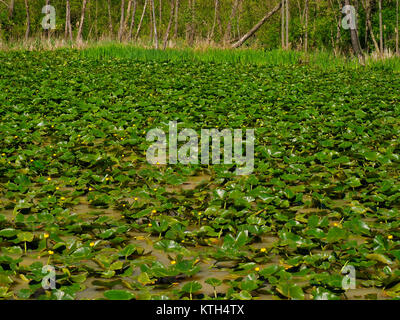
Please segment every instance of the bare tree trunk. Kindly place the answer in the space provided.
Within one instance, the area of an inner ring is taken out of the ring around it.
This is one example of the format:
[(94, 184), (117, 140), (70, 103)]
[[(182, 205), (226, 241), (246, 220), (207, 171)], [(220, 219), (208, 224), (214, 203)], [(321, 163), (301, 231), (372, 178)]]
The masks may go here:
[(135, 22), (135, 18), (137, 6), (137, 0), (134, 0), (134, 5), (132, 13), (131, 22), (129, 31), (129, 35), (128, 38), (130, 42), (132, 38), (132, 36), (133, 30)]
[(150, 42), (153, 42), (154, 37), (153, 36), (154, 29), (153, 18), (151, 2), (153, 0), (149, 0), (149, 18), (150, 24), (149, 22), (150, 30)]
[(209, 43), (213, 38), (214, 40), (215, 29), (217, 21), (217, 17), (219, 8), (219, 0), (215, 0), (214, 9), (214, 16), (212, 28), (210, 34), (209, 32), (208, 41)]
[(159, 25), (158, 30), (161, 36), (162, 19), (162, 0), (159, 0)]
[(153, 26), (155, 49), (158, 49), (159, 47), (158, 41), (157, 28), (156, 17), (155, 13), (155, 9), (154, 0), (151, 0), (152, 12)]
[(112, 37), (113, 37), (113, 27), (111, 11), (111, 0), (108, 0), (108, 16), (109, 32), (109, 36)]
[(188, 4), (191, 12), (191, 20), (187, 25), (186, 34), (186, 38), (189, 45), (190, 46), (192, 46), (194, 42), (195, 34), (195, 0), (189, 0)]
[(11, 0), (10, 2), (9, 9), (8, 18), (11, 20), (13, 18), (15, 5), (15, 0)]
[(71, 42), (73, 39), (72, 31), (71, 18), (70, 0), (67, 0), (66, 5), (66, 19), (65, 32), (65, 36), (66, 40), (68, 37), (68, 35)]
[(286, 49), (288, 50), (290, 46), (289, 41), (289, 29), (290, 15), (289, 8), (290, 4), (290, 0), (286, 0)]
[(124, 34), (125, 34), (128, 28), (129, 18), (131, 14), (132, 4), (133, 4), (133, 0), (129, 0), (125, 16), (124, 27)]
[(25, 0), (26, 17), (26, 24), (27, 22), (25, 37), (26, 42), (29, 38), (30, 30), (30, 19), (29, 4), (28, 0)]
[[(358, 35), (357, 27), (357, 25), (355, 29), (351, 28), (350, 27), (351, 41), (354, 53), (356, 54), (360, 62), (363, 63), (364, 61), (364, 55), (361, 49), (361, 48)], [(345, 0), (345, 4), (348, 5), (350, 5), (350, 0)]]
[(82, 7), (80, 22), (77, 37), (77, 41), (82, 41), (82, 35), (84, 22), (85, 16), (86, 7), (87, 3), (87, 0), (83, 0)]
[(383, 27), (382, 10), (382, 0), (378, 0), (379, 10), (379, 21), (380, 39), (380, 51), (382, 55), (384, 51), (383, 31)]
[[(48, 39), (50, 39), (51, 33), (51, 29), (50, 28), (46, 30), (46, 34)], [(46, 6), (50, 5), (50, 0), (46, 0)]]
[(400, 55), (399, 44), (399, 0), (396, 0), (396, 54), (399, 55)]
[(239, 0), (235, 0), (235, 1), (232, 8), (230, 18), (229, 18), (227, 26), (224, 37), (224, 42), (226, 43), (230, 41), (231, 35), (232, 23), (235, 18), (239, 4), (240, 1)]
[(279, 11), (282, 5), (282, 2), (279, 2), (276, 6), (259, 21), (254, 27), (235, 43), (231, 46), (234, 48), (238, 48), (239, 47), (254, 34), (255, 34), (266, 21), (278, 11)]
[(376, 52), (379, 53), (380, 51), (380, 49), (379, 44), (378, 44), (374, 34), (371, 19), (371, 0), (366, 0), (365, 3), (366, 4), (362, 3), (366, 12), (366, 21), (367, 27), (371, 36), (372, 41), (373, 41)]
[(118, 34), (118, 38), (119, 42), (121, 42), (123, 37), (124, 32), (125, 18), (125, 0), (121, 0), (121, 4), (120, 21), (120, 25)]
[(145, 0), (145, 1), (142, 14), (141, 17), (138, 27), (135, 37), (135, 42), (138, 38), (139, 34), (140, 33), (143, 21), (147, 6), (147, 4), (149, 0)]
[(281, 7), (281, 45), (282, 49), (285, 49), (285, 0), (282, 0)]
[(305, 30), (304, 47), (306, 53), (308, 50), (308, 30), (309, 12), (309, 0), (305, 0)]
[(170, 14), (168, 26), (164, 37), (163, 46), (163, 50), (165, 50), (167, 46), (169, 35), (172, 25), (174, 16), (175, 4), (174, 0), (170, 0), (171, 9)]
[(175, 21), (174, 32), (174, 39), (176, 39), (178, 35), (179, 19), (179, 2), (180, 4), (179, 0), (176, 0), (175, 5), (175, 18), (174, 16)]
[(333, 0), (329, 0), (329, 2), (330, 6), (335, 13), (335, 18), (337, 22), (336, 27), (336, 40), (332, 43), (335, 55), (337, 55), (339, 52), (339, 45), (341, 37), (341, 30), (342, 26), (341, 23), (342, 19), (340, 15), (341, 14), (336, 14), (336, 12), (340, 13), (339, 12), (341, 8), (341, 4), (339, 0), (336, 0), (336, 1), (338, 5), (337, 11), (336, 9), (332, 1)]

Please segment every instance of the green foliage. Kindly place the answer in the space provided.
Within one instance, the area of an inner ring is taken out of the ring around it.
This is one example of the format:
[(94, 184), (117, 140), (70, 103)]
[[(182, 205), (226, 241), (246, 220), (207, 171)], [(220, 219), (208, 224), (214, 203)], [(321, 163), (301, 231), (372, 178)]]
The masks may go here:
[[(288, 61), (284, 65), (278, 60), (262, 62), (263, 52), (216, 53), (213, 61), (211, 53), (187, 52), (191, 57), (180, 59), (186, 52), (166, 51), (167, 58), (150, 51), (117, 47), (101, 53), (99, 48), (86, 51), (64, 50), (43, 53), (23, 51), (0, 53), (0, 117), (0, 212), (0, 297), (6, 299), (256, 299), (267, 297), (285, 299), (345, 299), (354, 296), (342, 287), (344, 265), (355, 266), (357, 273), (357, 297), (371, 298), (371, 292), (380, 298), (399, 298), (400, 242), (399, 182), (400, 82), (397, 74), (378, 67), (304, 65), (297, 60), (297, 53), (288, 53)], [(168, 123), (173, 120), (198, 132), (203, 128), (255, 128), (255, 170), (249, 177), (232, 174), (233, 165), (149, 165), (146, 160), (146, 133), (153, 128), (168, 129)], [(44, 265), (55, 266), (57, 288), (46, 292), (41, 287)], [(244, 60), (238, 63), (234, 60), (242, 55)]]

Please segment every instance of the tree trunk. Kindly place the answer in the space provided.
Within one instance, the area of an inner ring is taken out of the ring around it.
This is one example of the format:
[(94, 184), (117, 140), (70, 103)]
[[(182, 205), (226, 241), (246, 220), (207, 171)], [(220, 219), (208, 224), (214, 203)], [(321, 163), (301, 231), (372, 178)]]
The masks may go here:
[[(48, 28), (45, 33), (46, 33), (48, 39), (50, 39), (51, 31), (51, 30), (52, 29)], [(50, 5), (50, 0), (46, 0), (45, 6), (46, 4), (46, 6)], [(47, 10), (46, 15), (48, 12)]]
[(189, 0), (189, 2), (188, 3), (191, 14), (191, 21), (188, 23), (186, 33), (187, 43), (188, 41), (189, 46), (192, 46), (194, 42), (195, 38), (195, 0)]
[(109, 37), (113, 38), (113, 27), (111, 11), (111, 0), (108, 0), (108, 16), (109, 32)]
[(309, 0), (305, 0), (305, 32), (304, 45), (304, 49), (306, 53), (308, 50), (308, 29), (309, 11)]
[(85, 16), (86, 7), (87, 3), (87, 0), (83, 0), (81, 14), (80, 22), (77, 37), (77, 41), (82, 41), (82, 35), (84, 22)]
[(367, 27), (371, 36), (371, 38), (374, 44), (375, 49), (377, 53), (380, 53), (380, 48), (375, 36), (373, 30), (371, 19), (371, 0), (366, 0), (364, 8), (366, 12), (366, 21)]
[(118, 34), (118, 38), (119, 42), (122, 42), (123, 34), (124, 34), (125, 16), (125, 0), (121, 0), (120, 20), (120, 25)]
[(124, 35), (128, 29), (129, 17), (130, 17), (132, 8), (133, 0), (129, 0), (125, 16), (124, 27)]
[(130, 42), (131, 41), (132, 37), (133, 30), (135, 22), (135, 18), (137, 6), (137, 0), (134, 0), (134, 4), (132, 14), (130, 27), (129, 32), (129, 34), (128, 38)]
[(66, 3), (66, 13), (65, 38), (67, 39), (69, 35), (70, 42), (71, 41), (73, 40), (71, 20), (71, 13), (70, 4), (70, 0), (67, 0)]
[(25, 0), (26, 17), (26, 24), (25, 40), (27, 41), (29, 39), (30, 31), (30, 19), (29, 4), (28, 0)]
[(383, 27), (382, 10), (382, 0), (378, 0), (379, 10), (379, 20), (380, 44), (380, 51), (382, 55), (384, 51), (383, 31)]
[[(357, 24), (355, 21), (355, 29), (351, 28), (350, 27), (351, 41), (354, 53), (356, 54), (360, 62), (363, 63), (364, 61), (364, 56), (360, 45), (357, 28)], [(345, 5), (350, 5), (350, 0), (345, 0)]]
[(282, 49), (285, 49), (285, 0), (282, 0), (281, 7), (281, 45)]
[(11, 0), (10, 2), (9, 9), (8, 18), (11, 20), (13, 17), (15, 5), (15, 0)]
[(153, 29), (154, 35), (154, 39), (155, 49), (158, 49), (159, 44), (158, 43), (157, 26), (156, 20), (155, 9), (154, 0), (151, 0), (152, 11)]
[(232, 45), (233, 48), (237, 48), (241, 46), (246, 41), (254, 34), (255, 34), (266, 21), (278, 11), (279, 11), (282, 5), (282, 2), (279, 2), (276, 6), (259, 21), (252, 29), (248, 32), (238, 41)]
[(174, 17), (175, 4), (174, 0), (171, 0), (170, 2), (171, 8), (169, 20), (168, 26), (164, 37), (163, 46), (163, 50), (165, 50), (167, 46), (169, 35), (172, 25)]
[(230, 18), (229, 18), (227, 26), (224, 37), (224, 42), (227, 43), (230, 41), (231, 35), (232, 23), (235, 18), (239, 4), (239, 0), (235, 0), (235, 1), (232, 8)]
[(162, 20), (162, 0), (159, 0), (159, 25), (158, 30), (161, 36)]
[(214, 9), (214, 16), (212, 28), (210, 34), (209, 32), (208, 41), (209, 42), (214, 39), (215, 29), (217, 21), (217, 17), (219, 8), (219, 0), (215, 0)]
[(290, 46), (289, 41), (289, 29), (290, 15), (289, 8), (290, 4), (290, 0), (286, 0), (286, 49), (288, 50)]
[(175, 5), (175, 13), (174, 20), (175, 18), (174, 34), (174, 38), (175, 40), (178, 36), (179, 19), (179, 0), (176, 0)]
[(399, 44), (399, 0), (396, 0), (396, 54), (399, 55), (400, 55)]
[(141, 30), (141, 27), (143, 22), (144, 16), (146, 12), (147, 4), (149, 0), (145, 0), (145, 1), (142, 14), (141, 17), (138, 27), (135, 37), (135, 42), (138, 38), (139, 34)]

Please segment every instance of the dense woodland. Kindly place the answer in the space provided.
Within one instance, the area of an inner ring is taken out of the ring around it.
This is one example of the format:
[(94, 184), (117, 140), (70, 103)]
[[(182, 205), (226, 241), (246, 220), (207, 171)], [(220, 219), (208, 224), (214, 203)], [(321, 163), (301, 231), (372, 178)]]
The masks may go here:
[[(260, 0), (0, 0), (0, 38), (3, 43), (34, 39), (65, 39), (69, 41), (95, 41), (109, 39), (132, 43), (150, 44), (159, 49), (180, 44), (191, 46), (202, 44), (230, 47), (249, 46), (258, 46), (268, 49), (279, 48), (305, 50), (325, 49), (345, 53), (353, 51), (357, 53), (390, 51), (399, 53), (399, 0)], [(343, 15), (340, 9), (347, 4), (353, 5), (356, 9), (358, 30), (354, 33), (342, 28)], [(56, 30), (45, 31), (41, 23), (45, 15), (41, 10), (48, 3), (56, 8)]]

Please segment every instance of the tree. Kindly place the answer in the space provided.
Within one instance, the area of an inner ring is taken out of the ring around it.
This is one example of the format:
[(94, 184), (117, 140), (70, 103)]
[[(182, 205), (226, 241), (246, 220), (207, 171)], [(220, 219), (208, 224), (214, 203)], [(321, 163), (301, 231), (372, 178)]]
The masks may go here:
[(308, 29), (309, 11), (309, 0), (305, 0), (305, 28), (304, 45), (304, 49), (306, 53), (308, 50)]
[(125, 16), (125, 0), (121, 0), (121, 10), (120, 21), (120, 25), (118, 34), (118, 38), (120, 42), (122, 41), (122, 37), (123, 37), (125, 21), (124, 22)]
[(10, 3), (9, 7), (9, 11), (8, 18), (11, 20), (13, 17), (15, 5), (15, 0), (11, 0)]
[(214, 39), (215, 29), (217, 21), (217, 19), (219, 8), (219, 0), (215, 0), (214, 5), (214, 15), (213, 24), (211, 30), (208, 35), (208, 42), (209, 42)]
[(371, 36), (371, 38), (374, 44), (376, 52), (380, 53), (380, 48), (376, 40), (376, 38), (374, 34), (371, 19), (371, 0), (365, 0), (365, 2), (363, 1), (362, 0), (362, 4), (366, 13), (366, 22), (368, 30)]
[(229, 41), (231, 37), (232, 22), (234, 21), (239, 5), (240, 0), (235, 0), (235, 1), (232, 8), (230, 18), (229, 18), (227, 26), (224, 37), (224, 41), (225, 43), (229, 42)]
[(289, 9), (290, 5), (290, 0), (286, 0), (286, 49), (288, 50), (290, 46), (289, 41), (289, 31), (290, 13)]
[(127, 9), (126, 11), (124, 27), (124, 31), (125, 33), (128, 28), (129, 18), (131, 13), (133, 2), (133, 0), (129, 0), (128, 3)]
[(72, 32), (71, 19), (71, 15), (70, 0), (67, 0), (66, 3), (66, 14), (65, 31), (65, 36), (66, 40), (68, 37), (68, 35), (71, 42), (72, 40)]
[(129, 32), (128, 38), (130, 42), (131, 38), (132, 40), (132, 34), (135, 22), (135, 18), (137, 6), (137, 0), (134, 0), (134, 6), (132, 12), (131, 22)]
[(29, 4), (28, 0), (23, 1), (25, 2), (26, 16), (26, 25), (25, 40), (27, 41), (29, 39), (30, 31), (30, 23), (31, 25), (30, 19)]
[(79, 26), (77, 37), (77, 41), (80, 42), (82, 41), (82, 35), (84, 22), (85, 18), (85, 14), (87, 2), (87, 0), (83, 0), (82, 5), (81, 16)]
[(135, 41), (137, 41), (139, 34), (141, 30), (142, 25), (147, 6), (149, 0), (145, 0), (143, 9), (141, 17), (139, 23), (137, 31), (135, 37)]
[(396, 54), (399, 55), (400, 55), (399, 44), (399, 0), (396, 0)]
[(175, 4), (174, 0), (170, 0), (170, 5), (171, 7), (169, 21), (168, 25), (164, 38), (163, 45), (163, 49), (165, 50), (167, 46), (169, 35), (172, 26), (174, 15)]
[(281, 45), (282, 49), (285, 49), (285, 42), (286, 44), (285, 37), (285, 0), (282, 0), (281, 7)]
[(383, 31), (383, 27), (382, 10), (382, 0), (378, 0), (379, 10), (379, 24), (380, 42), (380, 51), (382, 55), (384, 51)]
[(151, 0), (151, 5), (152, 15), (153, 25), (154, 39), (155, 49), (158, 49), (158, 44), (157, 27), (156, 20), (155, 9), (154, 0)]
[[(354, 52), (357, 56), (359, 60), (359, 61), (363, 63), (364, 59), (364, 55), (361, 48), (359, 40), (357, 27), (357, 23), (355, 23), (355, 28), (350, 28), (351, 41), (353, 50)], [(350, 6), (350, 0), (345, 0), (345, 4), (346, 6)], [(348, 12), (346, 13), (351, 14), (351, 12)]]
[(246, 41), (254, 34), (258, 31), (265, 22), (278, 11), (279, 11), (282, 5), (282, 2), (279, 2), (276, 6), (261, 19), (256, 25), (241, 38), (235, 43), (231, 46), (234, 48), (237, 48), (241, 46)]
[(108, 0), (107, 4), (108, 6), (108, 18), (109, 32), (109, 36), (112, 37), (113, 35), (113, 27), (111, 11), (111, 0)]
[(175, 40), (178, 36), (179, 20), (179, 8), (180, 0), (176, 0), (175, 5), (175, 10), (174, 17), (175, 21), (174, 32), (174, 38)]

